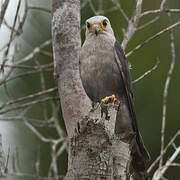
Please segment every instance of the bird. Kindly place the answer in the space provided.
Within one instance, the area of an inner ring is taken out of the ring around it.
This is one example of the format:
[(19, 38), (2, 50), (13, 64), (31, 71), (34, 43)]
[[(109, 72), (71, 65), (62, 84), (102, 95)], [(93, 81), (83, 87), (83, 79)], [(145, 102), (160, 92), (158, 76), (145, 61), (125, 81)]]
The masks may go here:
[(85, 21), (86, 27), (85, 40), (82, 46), (80, 53), (79, 68), (81, 80), (85, 91), (87, 95), (91, 100), (94, 103), (106, 101), (107, 97), (115, 97), (120, 103), (115, 126), (115, 134), (120, 134), (124, 137), (124, 141), (127, 142), (132, 141), (132, 137), (134, 137), (133, 143), (131, 142), (132, 146), (132, 166), (142, 180), (148, 180), (148, 175), (145, 166), (145, 162), (150, 160), (150, 156), (149, 153), (145, 147), (141, 136), (138, 127), (135, 110), (134, 103), (132, 88), (132, 84), (130, 72), (129, 68), (124, 51), (121, 46), (119, 42), (115, 37), (111, 24), (108, 18), (104, 16), (93, 16)]

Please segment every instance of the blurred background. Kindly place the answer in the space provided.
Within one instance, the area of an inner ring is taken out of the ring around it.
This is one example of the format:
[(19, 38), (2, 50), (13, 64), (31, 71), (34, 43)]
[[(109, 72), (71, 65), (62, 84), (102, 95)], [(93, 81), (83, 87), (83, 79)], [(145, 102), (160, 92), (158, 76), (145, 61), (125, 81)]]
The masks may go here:
[[(0, 122), (0, 134), (2, 135), (4, 151), (7, 157), (9, 148), (9, 175), (8, 179), (12, 180), (21, 179), (37, 179), (33, 174), (37, 174), (42, 177), (51, 177), (55, 176), (60, 177), (66, 173), (67, 163), (67, 145), (66, 132), (60, 108), (55, 80), (53, 74), (53, 59), (51, 41), (51, 0), (10, 0), (3, 20), (0, 25)], [(135, 80), (153, 67), (158, 67), (142, 79), (133, 84), (136, 112), (140, 130), (148, 150), (150, 151), (152, 159), (148, 166), (160, 155), (160, 149), (163, 100), (163, 94), (168, 73), (172, 61), (172, 57), (170, 43), (170, 32), (167, 32), (151, 41), (135, 52), (126, 58), (131, 65), (131, 71), (132, 79)], [(117, 39), (121, 42), (124, 38), (123, 32), (127, 30), (128, 23), (126, 19), (122, 14), (121, 7), (130, 20), (136, 6), (136, 0), (122, 1), (124, 0), (81, 0), (81, 8), (82, 44), (85, 37), (85, 20), (90, 17), (96, 14), (101, 14), (107, 16), (110, 20)], [(168, 89), (165, 134), (165, 147), (180, 128), (180, 69), (180, 53), (179, 49), (180, 45), (180, 25), (173, 29), (175, 48), (175, 64)], [(180, 21), (180, 12), (171, 13), (171, 18), (169, 18), (167, 12), (153, 13), (143, 16), (140, 20), (136, 32), (134, 33), (125, 50), (126, 54), (150, 37), (176, 22)], [(142, 1), (142, 12), (150, 10), (156, 10), (160, 8), (161, 0)], [(180, 179), (179, 167), (168, 167), (165, 177), (171, 180), (176, 180)], [(171, 0), (166, 3), (167, 9), (180, 9), (180, 0)], [(164, 157), (164, 163), (173, 154), (174, 150), (172, 146), (170, 146)], [(150, 171), (150, 178), (158, 166), (158, 164)], [(175, 141), (176, 146), (180, 146), (180, 136)], [(2, 13), (2, 4), (6, 1), (1, 1), (0, 4), (1, 9), (0, 14)], [(180, 156), (176, 158), (176, 162), (180, 164)], [(53, 158), (58, 162), (53, 165)], [(161, 62), (157, 66), (157, 60)], [(152, 23), (147, 24), (150, 20)]]

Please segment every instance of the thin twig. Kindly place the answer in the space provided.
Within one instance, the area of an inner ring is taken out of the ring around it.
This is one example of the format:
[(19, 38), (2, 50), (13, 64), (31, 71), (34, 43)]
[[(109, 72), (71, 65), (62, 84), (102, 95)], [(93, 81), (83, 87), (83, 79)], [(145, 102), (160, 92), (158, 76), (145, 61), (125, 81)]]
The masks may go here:
[(59, 156), (63, 153), (67, 146), (67, 140), (65, 141), (64, 142), (59, 150), (58, 149), (57, 156)]
[(155, 172), (153, 176), (152, 180), (159, 180), (163, 175), (165, 173), (169, 166), (171, 166), (172, 163), (180, 153), (180, 145), (173, 154), (166, 162), (164, 166), (158, 168)]
[(0, 114), (5, 114), (5, 113), (17, 110), (26, 108), (32, 105), (33, 105), (44, 102), (53, 100), (57, 100), (60, 98), (58, 97), (46, 97), (46, 98), (38, 100), (36, 100), (26, 103), (22, 105), (16, 106), (18, 107), (13, 107), (12, 109), (12, 107), (3, 111), (0, 112)]
[(162, 0), (161, 4), (160, 5), (160, 9), (161, 11), (165, 10), (168, 0)]
[[(29, 0), (25, 0), (25, 7), (24, 14), (21, 21), (18, 26), (17, 30), (16, 31), (12, 29), (14, 28), (11, 28), (11, 31), (15, 31), (15, 34), (12, 38), (12, 42), (16, 37), (16, 36), (21, 34), (23, 31), (22, 29), (25, 22), (27, 16), (28, 6), (28, 2), (27, 1)], [(0, 51), (5, 50), (3, 49), (7, 48), (8, 45), (9, 47), (9, 42), (4, 45), (4, 46), (0, 48)]]
[(42, 68), (37, 70), (29, 71), (28, 71), (24, 73), (19, 74), (11, 77), (7, 79), (7, 77), (10, 75), (8, 74), (7, 74), (6, 78), (4, 78), (0, 79), (0, 85), (7, 83), (7, 82), (21, 77), (26, 77), (24, 76), (29, 75), (36, 74), (42, 71), (47, 72), (49, 72), (53, 70), (53, 69), (52, 65), (47, 65), (47, 67), (46, 67), (42, 69)]
[(139, 20), (141, 15), (142, 5), (143, 0), (137, 0), (136, 7), (134, 12), (131, 18), (128, 22), (128, 26), (127, 30), (124, 35), (124, 38), (122, 42), (122, 47), (125, 51), (125, 49), (128, 43), (134, 34), (136, 30)]
[(162, 30), (154, 35), (147, 39), (142, 43), (138, 45), (132, 50), (126, 54), (126, 57), (130, 56), (132, 54), (141, 48), (146, 44), (153, 40), (154, 39), (158, 37), (166, 32), (170, 31), (171, 30), (179, 25), (180, 25), (180, 21), (177, 22), (170, 26)]
[(146, 76), (157, 68), (160, 62), (160, 61), (157, 57), (157, 62), (156, 63), (151, 69), (147, 71), (142, 75), (138, 78), (131, 83), (135, 83), (142, 79)]
[(88, 0), (88, 2), (90, 6), (91, 9), (95, 15), (99, 15), (98, 14), (91, 0)]
[[(47, 68), (47, 64), (45, 65), (32, 66), (30, 65), (25, 65), (11, 64), (8, 64), (4, 65), (4, 68), (9, 67), (23, 69), (36, 69), (36, 70), (40, 68), (40, 69)], [(1, 66), (3, 64), (0, 64), (0, 68)], [(54, 65), (52, 63), (49, 64)], [(49, 68), (49, 65), (48, 66)]]
[(12, 31), (11, 32), (9, 41), (8, 46), (4, 54), (4, 58), (5, 60), (3, 60), (3, 64), (5, 64), (6, 63), (6, 58), (5, 57), (7, 57), (11, 43), (13, 39), (14, 30), (18, 16), (19, 11), (21, 2), (21, 0), (19, 0), (17, 7), (15, 16), (12, 28)]
[(146, 23), (142, 25), (137, 28), (137, 31), (142, 29), (152, 24), (158, 20), (159, 20), (160, 16), (157, 16), (154, 18), (150, 21), (149, 21)]
[(101, 14), (105, 14), (116, 11), (117, 9), (118, 11), (118, 7), (116, 6), (109, 8), (105, 10), (103, 10), (102, 9)]
[[(41, 89), (42, 91), (46, 91), (46, 87), (45, 82), (43, 71), (40, 71), (39, 75), (40, 77), (40, 81)], [(48, 118), (48, 114), (47, 105), (48, 104), (44, 103), (42, 104), (43, 108), (42, 107), (43, 111), (44, 119), (47, 120)], [(39, 66), (40, 66), (40, 64), (36, 59), (35, 63)], [(47, 96), (45, 95), (41, 96), (43, 97)]]
[(129, 18), (128, 17), (122, 8), (120, 2), (119, 2), (116, 0), (111, 0), (114, 4), (117, 9), (119, 9), (119, 10), (123, 16), (126, 21), (129, 22)]
[[(160, 13), (163, 12), (159, 9), (155, 9), (157, 10), (150, 10), (146, 11), (141, 14), (141, 17), (152, 14)], [(167, 12), (174, 13), (180, 13), (180, 9), (165, 9), (164, 12), (169, 13)]]
[(9, 2), (9, 0), (5, 0), (5, 1), (2, 5), (0, 12), (0, 28), (2, 23), (3, 22), (5, 13), (7, 9)]
[(99, 0), (98, 5), (98, 10), (99, 14), (102, 12), (103, 8), (103, 0)]
[(88, 4), (88, 0), (83, 0), (83, 1), (80, 8), (82, 9)]
[(21, 102), (22, 101), (29, 100), (36, 97), (42, 96), (49, 93), (56, 91), (57, 91), (57, 87), (55, 87), (53, 88), (47, 89), (39, 92), (37, 93), (32, 94), (24, 97), (19, 98), (15, 100), (10, 101), (0, 106), (0, 110), (6, 107), (7, 106), (17, 103)]
[(60, 139), (57, 139), (57, 140), (44, 137), (41, 133), (40, 135), (40, 132), (33, 126), (27, 121), (25, 121), (25, 126), (26, 124), (28, 128), (42, 141), (46, 143), (54, 143), (58, 144), (60, 141)]
[(35, 10), (39, 10), (44, 12), (51, 13), (51, 10), (45, 7), (37, 6), (34, 5), (30, 5), (29, 4), (28, 9)]
[(51, 44), (51, 39), (50, 39), (48, 40), (47, 40), (38, 46), (34, 48), (32, 52), (22, 59), (18, 61), (17, 65), (18, 63), (18, 65), (24, 63), (28, 62), (29, 60), (33, 58), (36, 54), (40, 53), (41, 49), (42, 49), (47, 46)]
[(25, 0), (24, 7), (24, 13), (22, 19), (19, 24), (18, 26), (16, 35), (20, 35), (23, 31), (23, 26), (26, 20), (28, 11), (28, 0)]
[[(176, 139), (178, 136), (179, 138), (180, 133), (180, 129), (179, 131), (177, 131), (175, 135), (174, 135), (166, 146), (163, 151), (163, 154), (165, 154), (170, 146), (171, 146)], [(161, 155), (159, 155), (156, 159), (151, 165), (148, 169), (147, 171), (148, 173), (154, 168), (152, 167), (156, 167), (155, 166), (159, 161), (161, 157)]]
[[(163, 93), (163, 102), (162, 119), (161, 136), (161, 152), (160, 150), (161, 158), (159, 164), (159, 168), (161, 168), (163, 163), (163, 154), (164, 146), (165, 130), (166, 121), (167, 103), (167, 99), (169, 86), (171, 79), (171, 77), (173, 73), (175, 65), (175, 52), (174, 35), (172, 29), (170, 32), (170, 36), (171, 44), (170, 42), (171, 50), (171, 55), (172, 57), (170, 67), (168, 72)], [(167, 15), (170, 17), (170, 14)]]
[(59, 114), (59, 108), (61, 107), (57, 107), (57, 106), (54, 101), (51, 101), (52, 110), (52, 114), (53, 120), (55, 124), (56, 130), (60, 138), (61, 137), (66, 137), (64, 130), (62, 129), (59, 123), (58, 112)]
[(7, 22), (5, 18), (4, 18), (3, 22), (4, 26), (5, 24), (6, 26), (10, 31), (14, 31), (16, 33), (18, 33), (16, 29), (14, 27), (14, 30), (13, 29)]

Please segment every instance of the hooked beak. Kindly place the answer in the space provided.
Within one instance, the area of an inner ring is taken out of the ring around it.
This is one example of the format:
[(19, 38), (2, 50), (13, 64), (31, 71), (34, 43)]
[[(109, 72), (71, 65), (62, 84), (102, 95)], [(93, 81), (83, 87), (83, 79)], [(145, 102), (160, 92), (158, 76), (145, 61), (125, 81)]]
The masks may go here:
[(94, 32), (96, 36), (97, 36), (100, 30), (100, 27), (99, 29), (96, 25), (94, 28)]
[(97, 37), (98, 34), (103, 32), (103, 30), (100, 24), (92, 24), (91, 28), (90, 29), (91, 33), (95, 34)]

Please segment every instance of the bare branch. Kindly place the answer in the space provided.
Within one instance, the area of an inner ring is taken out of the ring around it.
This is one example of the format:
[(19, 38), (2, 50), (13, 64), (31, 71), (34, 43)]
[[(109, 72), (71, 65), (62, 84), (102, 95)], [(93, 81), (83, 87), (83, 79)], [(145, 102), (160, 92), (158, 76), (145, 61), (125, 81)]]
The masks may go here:
[(161, 11), (165, 10), (165, 9), (167, 5), (168, 0), (162, 0), (161, 4), (160, 5), (160, 9)]
[(17, 103), (18, 103), (25, 100), (29, 100), (29, 99), (44, 95), (51, 92), (57, 91), (57, 87), (53, 88), (51, 88), (46, 90), (40, 91), (42, 92), (34, 93), (34, 94), (23, 97), (20, 98), (12, 101), (10, 101), (0, 106), (0, 110), (6, 107), (7, 106)]
[[(13, 39), (13, 36), (14, 30), (18, 16), (19, 11), (21, 2), (21, 0), (19, 0), (17, 7), (15, 16), (12, 28), (9, 41), (7, 49), (4, 54), (5, 57), (7, 57), (11, 43)], [(3, 64), (5, 64), (5, 62), (3, 59)]]
[(43, 11), (49, 13), (51, 13), (51, 10), (47, 8), (39, 6), (31, 5), (30, 6), (29, 4), (28, 9), (37, 10)]
[(61, 142), (63, 140), (58, 138), (57, 140), (44, 137), (45, 136), (41, 135), (39, 131), (27, 121), (25, 121), (25, 123), (29, 129), (31, 129), (32, 132), (42, 141), (46, 143), (53, 143), (57, 144)]
[[(163, 154), (165, 154), (170, 146), (173, 144), (177, 137), (179, 137), (180, 133), (180, 130), (178, 131), (177, 132), (171, 139), (164, 149), (163, 152)], [(155, 166), (159, 161), (161, 157), (161, 153), (151, 165), (150, 167), (149, 167), (147, 172), (149, 173), (153, 168), (154, 166), (155, 168)]]
[(155, 172), (153, 176), (152, 180), (157, 180), (161, 179), (161, 176), (162, 178), (164, 173), (165, 173), (169, 166), (171, 166), (172, 163), (180, 153), (180, 146), (179, 146), (170, 158), (167, 160), (165, 165), (161, 167), (158, 168)]
[(123, 41), (122, 42), (122, 48), (125, 50), (128, 43), (132, 37), (136, 30), (141, 14), (142, 4), (143, 0), (137, 0), (136, 3), (136, 7), (134, 12), (131, 18), (128, 23), (128, 27), (126, 32), (125, 32)]
[[(16, 64), (18, 65), (14, 64), (10, 65), (11, 64), (7, 64), (3, 66), (5, 67), (3, 68), (9, 67), (23, 69), (36, 69), (36, 70), (40, 67), (41, 70), (42, 68), (43, 70), (44, 66), (48, 66), (46, 65), (40, 65), (36, 66), (26, 65), (20, 65)], [(0, 64), (0, 69), (2, 65), (3, 64)], [(52, 63), (49, 64), (54, 65)]]
[(174, 24), (162, 30), (154, 35), (147, 39), (142, 43), (138, 45), (132, 50), (126, 54), (127, 57), (134, 53), (136, 51), (143, 47), (144, 45), (148, 43), (154, 39), (158, 37), (166, 32), (170, 31), (171, 30), (179, 25), (180, 25), (180, 21), (179, 21), (175, 23)]
[(142, 79), (146, 76), (157, 68), (160, 62), (160, 61), (157, 57), (157, 62), (156, 63), (151, 69), (147, 71), (142, 75), (138, 78), (131, 83), (135, 83)]
[(52, 108), (52, 112), (53, 110), (52, 115), (53, 119), (55, 124), (56, 130), (59, 136), (62, 137), (66, 137), (64, 130), (62, 129), (59, 123), (58, 112), (59, 114), (59, 109), (57, 109), (61, 107), (57, 107), (55, 103), (53, 102), (51, 102)]
[(22, 104), (24, 105), (15, 106), (17, 107), (12, 107), (3, 111), (0, 112), (0, 114), (4, 114), (11, 111), (22, 109), (24, 109), (31, 106), (32, 105), (39, 103), (40, 103), (53, 100), (57, 100), (60, 98), (56, 97), (47, 97), (39, 100), (35, 100), (27, 103)]
[(88, 0), (84, 0), (82, 3), (80, 8), (82, 9), (88, 4)]
[(90, 6), (91, 9), (95, 15), (99, 15), (98, 14), (91, 0), (88, 0), (88, 2)]
[(9, 76), (13, 70), (13, 66), (14, 56), (10, 57), (9, 57), (8, 63), (10, 63), (7, 65), (10, 65), (6, 67), (8, 68), (4, 68), (5, 65), (4, 64), (0, 64), (2, 65), (0, 66), (2, 70), (3, 68), (6, 70), (2, 71), (1, 69), (0, 74), (0, 86), (2, 83), (6, 83), (6, 80)]
[[(21, 0), (19, 0), (18, 6), (17, 6), (15, 18), (13, 23), (13, 27), (11, 29), (10, 39), (8, 43), (3, 47), (6, 47), (7, 45), (7, 49), (5, 51), (2, 64), (1, 66), (1, 70), (2, 70), (0, 74), (1, 75), (0, 78), (0, 84), (4, 83), (4, 87), (5, 87), (7, 93), (6, 84), (5, 85), (6, 80), (9, 76), (13, 70), (13, 68), (12, 67), (6, 68), (4, 71), (4, 65), (5, 67), (7, 60), (9, 64), (9, 65), (13, 65), (14, 64), (13, 59), (14, 61), (14, 52), (8, 57), (8, 53), (11, 45), (16, 36), (16, 35), (20, 35), (21, 32), (22, 34), (22, 29), (26, 18), (27, 16), (27, 9), (28, 3), (27, 5), (27, 0), (25, 0), (25, 9), (24, 14), (22, 20), (19, 24), (17, 30), (15, 30), (15, 27), (18, 16), (18, 13), (20, 8)], [(15, 52), (15, 45), (13, 48), (13, 52), (14, 50)], [(14, 33), (15, 31), (15, 35), (13, 35)]]
[(0, 28), (2, 23), (3, 22), (5, 13), (7, 9), (9, 2), (9, 0), (5, 0), (1, 8), (0, 13)]
[(103, 8), (103, 0), (99, 0), (98, 5), (98, 10), (99, 14), (102, 12)]
[(121, 7), (120, 2), (119, 2), (116, 0), (111, 0), (114, 4), (117, 9), (119, 9), (119, 10), (127, 22), (129, 22), (129, 18), (128, 17), (124, 11)]
[(64, 142), (59, 150), (58, 149), (57, 156), (59, 156), (63, 153), (67, 146), (67, 141), (64, 141)]
[(34, 49), (30, 54), (23, 58), (24, 59), (19, 60), (17, 64), (19, 65), (27, 62), (33, 58), (36, 54), (40, 53), (43, 48), (51, 44), (51, 39), (50, 39), (48, 40), (47, 40), (35, 48)]
[[(152, 14), (160, 13), (163, 12), (159, 9), (155, 9), (157, 10), (150, 10), (146, 11), (141, 14), (141, 17)], [(180, 9), (165, 9), (164, 12), (166, 12), (169, 13), (167, 12), (174, 13), (180, 13)]]
[[(171, 50), (171, 54), (172, 58), (169, 70), (168, 72), (166, 81), (163, 94), (163, 104), (162, 119), (161, 136), (161, 158), (159, 164), (159, 168), (161, 168), (163, 163), (163, 157), (164, 143), (165, 133), (166, 117), (167, 102), (168, 90), (171, 79), (171, 77), (173, 73), (175, 65), (175, 52), (174, 35), (172, 29), (170, 32), (170, 36), (171, 44), (170, 42)], [(169, 16), (170, 18), (170, 13)]]
[(154, 18), (150, 21), (149, 21), (146, 23), (142, 25), (137, 28), (137, 31), (142, 29), (152, 24), (158, 20), (159, 20), (160, 16), (157, 16)]
[[(10, 74), (6, 74), (6, 77), (1, 79), (0, 78), (1, 82), (0, 80), (0, 85), (7, 83), (7, 82), (21, 77), (25, 77), (26, 75), (30, 75), (40, 73), (41, 71), (48, 72), (52, 71), (53, 69), (52, 64), (47, 64), (46, 66), (45, 64), (43, 68), (39, 68), (36, 70), (31, 71), (27, 71), (27, 72), (16, 75), (11, 77), (7, 79), (7, 78), (9, 75)], [(13, 69), (12, 66), (11, 68)], [(12, 72), (11, 70), (10, 73)]]
[(25, 5), (24, 9), (24, 13), (22, 19), (19, 24), (18, 26), (16, 35), (20, 35), (23, 31), (22, 28), (23, 30), (23, 26), (25, 22), (27, 16), (28, 10), (28, 0), (25, 0), (25, 2), (24, 7)]

